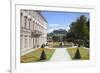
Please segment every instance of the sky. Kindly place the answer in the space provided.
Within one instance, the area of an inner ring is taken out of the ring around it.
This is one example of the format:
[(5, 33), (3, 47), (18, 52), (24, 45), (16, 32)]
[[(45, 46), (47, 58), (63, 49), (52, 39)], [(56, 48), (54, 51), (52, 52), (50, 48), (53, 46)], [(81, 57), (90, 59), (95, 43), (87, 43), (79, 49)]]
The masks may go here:
[(64, 29), (68, 31), (69, 30), (69, 26), (72, 22), (76, 21), (76, 19), (80, 17), (82, 15), (86, 16), (88, 20), (89, 17), (90, 19), (90, 17), (89, 13), (84, 13), (80, 12), (82, 13), (78, 12), (62, 12), (48, 11), (42, 11), (42, 15), (43, 15), (47, 22), (47, 32), (49, 33), (53, 31), (54, 30), (60, 29)]

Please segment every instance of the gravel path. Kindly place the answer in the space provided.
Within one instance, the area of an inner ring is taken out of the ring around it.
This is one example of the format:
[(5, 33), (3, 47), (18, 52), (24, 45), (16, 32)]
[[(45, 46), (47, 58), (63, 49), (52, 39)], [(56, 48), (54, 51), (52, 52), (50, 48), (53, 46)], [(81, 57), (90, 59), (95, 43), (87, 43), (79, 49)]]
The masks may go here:
[(52, 57), (50, 60), (51, 61), (70, 61), (71, 59), (69, 54), (67, 50), (65, 49), (67, 48), (57, 48)]

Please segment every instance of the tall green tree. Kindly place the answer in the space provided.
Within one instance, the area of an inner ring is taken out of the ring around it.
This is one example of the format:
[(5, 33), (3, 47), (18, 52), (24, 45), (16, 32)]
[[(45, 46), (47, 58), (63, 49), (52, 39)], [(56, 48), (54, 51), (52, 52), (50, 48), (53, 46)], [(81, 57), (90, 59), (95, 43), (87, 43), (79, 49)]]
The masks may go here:
[[(73, 43), (77, 43), (78, 45), (79, 46), (84, 44), (84, 42), (85, 44), (88, 39), (89, 41), (89, 19), (87, 22), (87, 18), (83, 15), (81, 15), (76, 21), (71, 23), (70, 28), (70, 30), (68, 32), (67, 37), (69, 40), (70, 38)], [(68, 36), (69, 36), (69, 37), (68, 38)]]

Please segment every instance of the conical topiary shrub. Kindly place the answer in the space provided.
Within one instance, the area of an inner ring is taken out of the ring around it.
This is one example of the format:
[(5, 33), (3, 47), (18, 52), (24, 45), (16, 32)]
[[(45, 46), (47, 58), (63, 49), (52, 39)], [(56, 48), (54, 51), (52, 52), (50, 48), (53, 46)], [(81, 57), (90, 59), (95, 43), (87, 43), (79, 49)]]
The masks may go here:
[(77, 50), (75, 54), (74, 59), (81, 59), (81, 57), (78, 47)]
[(40, 60), (46, 60), (46, 55), (44, 50), (42, 50), (42, 52), (40, 56)]

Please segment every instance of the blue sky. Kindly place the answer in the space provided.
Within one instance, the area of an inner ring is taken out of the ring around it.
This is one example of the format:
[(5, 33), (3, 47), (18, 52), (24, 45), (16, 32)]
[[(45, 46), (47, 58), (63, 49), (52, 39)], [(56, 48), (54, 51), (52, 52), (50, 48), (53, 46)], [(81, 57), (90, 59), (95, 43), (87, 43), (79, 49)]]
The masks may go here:
[(47, 21), (48, 25), (47, 23), (47, 32), (49, 33), (53, 31), (54, 30), (58, 29), (62, 29), (69, 30), (69, 26), (73, 21), (77, 21), (75, 20), (81, 16), (79, 15), (84, 15), (88, 18), (90, 18), (90, 17), (89, 13), (84, 13), (80, 12), (82, 13), (78, 12), (61, 12), (47, 11), (42, 11), (42, 14)]

